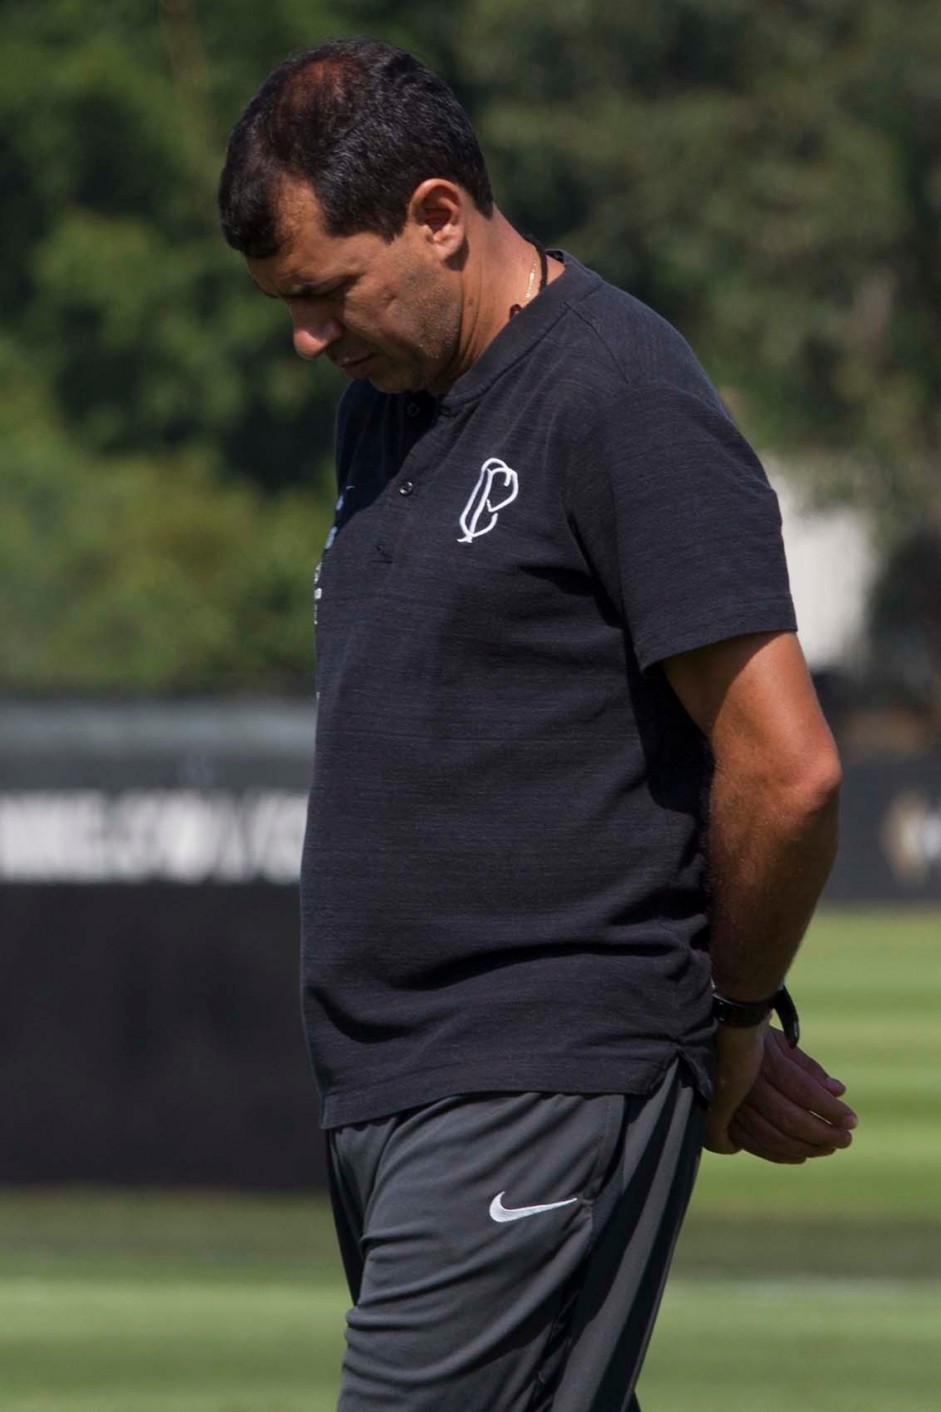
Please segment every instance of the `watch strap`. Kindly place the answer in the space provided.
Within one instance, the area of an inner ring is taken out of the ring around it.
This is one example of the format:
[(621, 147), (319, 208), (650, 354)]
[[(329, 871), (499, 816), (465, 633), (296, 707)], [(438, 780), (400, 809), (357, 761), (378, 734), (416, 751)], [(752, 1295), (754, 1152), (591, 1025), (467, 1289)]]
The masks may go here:
[(734, 1027), (754, 1027), (761, 1023), (773, 1010), (778, 1014), (789, 1047), (795, 1048), (799, 1041), (800, 1032), (798, 1012), (787, 987), (783, 985), (770, 997), (761, 1001), (733, 1001), (713, 991), (713, 1016), (719, 1024)]

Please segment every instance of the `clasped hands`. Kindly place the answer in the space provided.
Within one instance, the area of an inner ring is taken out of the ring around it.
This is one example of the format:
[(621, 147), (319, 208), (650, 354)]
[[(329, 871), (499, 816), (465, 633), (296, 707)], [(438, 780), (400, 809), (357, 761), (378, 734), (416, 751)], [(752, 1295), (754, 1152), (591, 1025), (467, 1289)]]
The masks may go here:
[(841, 1098), (846, 1086), (826, 1073), (821, 1065), (798, 1047), (792, 1050), (781, 1031), (766, 1025), (743, 1031), (720, 1025), (716, 1038), (716, 1090), (709, 1114), (706, 1149), (719, 1153), (733, 1153), (743, 1150), (767, 1161), (798, 1165), (812, 1157), (825, 1156), (850, 1145), (858, 1117)]

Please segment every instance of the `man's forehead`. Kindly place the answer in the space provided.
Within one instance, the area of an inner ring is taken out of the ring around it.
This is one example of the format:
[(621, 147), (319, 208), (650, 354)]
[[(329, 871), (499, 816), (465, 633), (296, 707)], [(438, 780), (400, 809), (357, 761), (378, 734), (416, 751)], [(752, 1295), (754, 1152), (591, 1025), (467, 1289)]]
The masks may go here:
[(277, 223), (287, 243), (294, 241), (299, 234), (313, 235), (326, 241), (331, 239), (326, 230), (321, 206), (310, 184), (297, 178), (282, 174), (273, 193), (273, 202), (277, 215)]
[(279, 249), (269, 257), (247, 258), (246, 263), (251, 279), (264, 293), (281, 295), (296, 288), (325, 285), (350, 272), (349, 266), (354, 263), (356, 238), (331, 236), (326, 232), (319, 204), (311, 189), (300, 182), (283, 179), (276, 199), (277, 227), (280, 238)]

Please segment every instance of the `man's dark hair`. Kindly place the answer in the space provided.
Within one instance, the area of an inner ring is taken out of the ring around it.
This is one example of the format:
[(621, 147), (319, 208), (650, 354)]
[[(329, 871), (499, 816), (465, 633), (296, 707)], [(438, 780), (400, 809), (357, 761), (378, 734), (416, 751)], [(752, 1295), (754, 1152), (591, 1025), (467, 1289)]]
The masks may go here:
[(248, 105), (230, 137), (218, 195), (222, 230), (229, 245), (252, 259), (274, 255), (284, 240), (277, 221), (278, 191), (283, 176), (302, 180), (312, 189), (320, 205), (328, 233), (338, 237), (370, 230), (391, 242), (404, 228), (409, 198), (420, 182), (432, 176), (449, 179), (465, 187), (484, 216), (492, 214), (493, 198), (484, 159), (468, 117), (448, 86), (414, 57), (386, 43), (366, 40), (345, 40), (328, 43), (287, 60), (274, 71)]

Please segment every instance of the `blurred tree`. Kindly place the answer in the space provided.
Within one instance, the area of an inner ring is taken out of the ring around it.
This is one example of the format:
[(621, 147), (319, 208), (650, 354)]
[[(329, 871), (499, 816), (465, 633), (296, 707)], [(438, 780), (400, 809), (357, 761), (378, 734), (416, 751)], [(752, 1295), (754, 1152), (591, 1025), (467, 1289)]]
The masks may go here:
[(163, 5), (117, 0), (105, 10), (74, 0), (48, 0), (43, 6), (1, 0), (5, 44), (0, 73), (0, 176), (6, 212), (0, 227), (0, 488), (5, 506), (0, 528), (0, 688), (8, 692), (188, 693), (209, 691), (310, 692), (312, 572), (330, 522), (332, 417), (339, 375), (302, 364), (292, 352), (285, 315), (252, 291), (237, 257), (224, 247), (215, 220), (215, 192), (227, 125), (283, 54), (342, 29), (325, 3), (166, 0)]
[(331, 520), (332, 494), (297, 490), (266, 497), (246, 483), (219, 486), (197, 453), (180, 451), (157, 457), (112, 456), (106, 466), (70, 445), (40, 387), (7, 367), (0, 407), (0, 436), (4, 509), (0, 522), (0, 642), (0, 687), (8, 693), (182, 694), (250, 691), (277, 694), (310, 694), (312, 687), (312, 570)]
[[(738, 389), (743, 418), (766, 445), (813, 447), (818, 482), (833, 494), (866, 497), (892, 533), (925, 511), (941, 518), (941, 363), (936, 352), (941, 341), (941, 8), (927, 0), (821, 0), (753, 5), (747, 0), (683, 0), (613, 6), (596, 0), (469, 0), (461, 49), (478, 89), (483, 134), (507, 208), (522, 226), (566, 245), (680, 324), (719, 381)], [(852, 472), (825, 453), (849, 447), (861, 453)]]
[(337, 381), (330, 369), (305, 369), (290, 353), (282, 316), (263, 299), (246, 299), (237, 263), (215, 234), (214, 193), (225, 131), (271, 65), (287, 52), (343, 31), (377, 33), (413, 48), (446, 73), (480, 121), (503, 203), (523, 227), (565, 242), (684, 327), (718, 378), (747, 395), (746, 415), (767, 441), (863, 450), (872, 458), (863, 489), (894, 504), (935, 502), (938, 481), (941, 303), (938, 221), (941, 199), (941, 10), (929, 0), (813, 0), (756, 7), (743, 0), (669, 0), (658, 6), (575, 0), (469, 0), (447, 12), (432, 0), (402, 6), (389, 0), (275, 0), (262, 8), (246, 0), (119, 0), (102, 12), (76, 0), (2, 0), (6, 57), (0, 69), (0, 174), (8, 213), (0, 233), (0, 294), (9, 338), (37, 364), (68, 432), (90, 451), (145, 453), (194, 446), (226, 475), (244, 475), (268, 487), (303, 482), (328, 446)]
[(421, 55), (452, 82), (480, 128), (502, 207), (525, 230), (565, 245), (662, 311), (685, 331), (720, 384), (738, 391), (740, 416), (762, 444), (801, 448), (826, 492), (875, 506), (890, 540), (925, 516), (940, 518), (941, 343), (941, 9), (930, 1), (784, 0), (665, 0), (659, 5), (598, 0), (409, 0), (160, 0), (115, 0), (105, 8), (83, 0), (0, 0), (5, 49), (0, 69), (0, 311), (0, 489), (11, 506), (0, 533), (6, 689), (272, 690), (307, 681), (309, 576), (324, 530), (334, 405), (342, 380), (330, 366), (311, 368), (292, 354), (285, 315), (254, 292), (216, 230), (214, 195), (226, 132), (272, 66), (290, 51), (351, 32), (386, 37)]
[(224, 476), (243, 475), (269, 487), (305, 483), (330, 449), (336, 373), (302, 366), (290, 350), (284, 314), (251, 291), (238, 260), (220, 241), (215, 214), (215, 191), (227, 127), (278, 57), (341, 29), (329, 5), (277, 0), (263, 8), (237, 0), (196, 5), (195, 0), (165, 0), (161, 6), (130, 0), (99, 10), (73, 0), (48, 0), (42, 7), (8, 1), (2, 7), (6, 49), (0, 72), (0, 175), (8, 210), (0, 235), (0, 291), (9, 338), (37, 365), (67, 432), (87, 451), (142, 455), (184, 447), (195, 450)]

